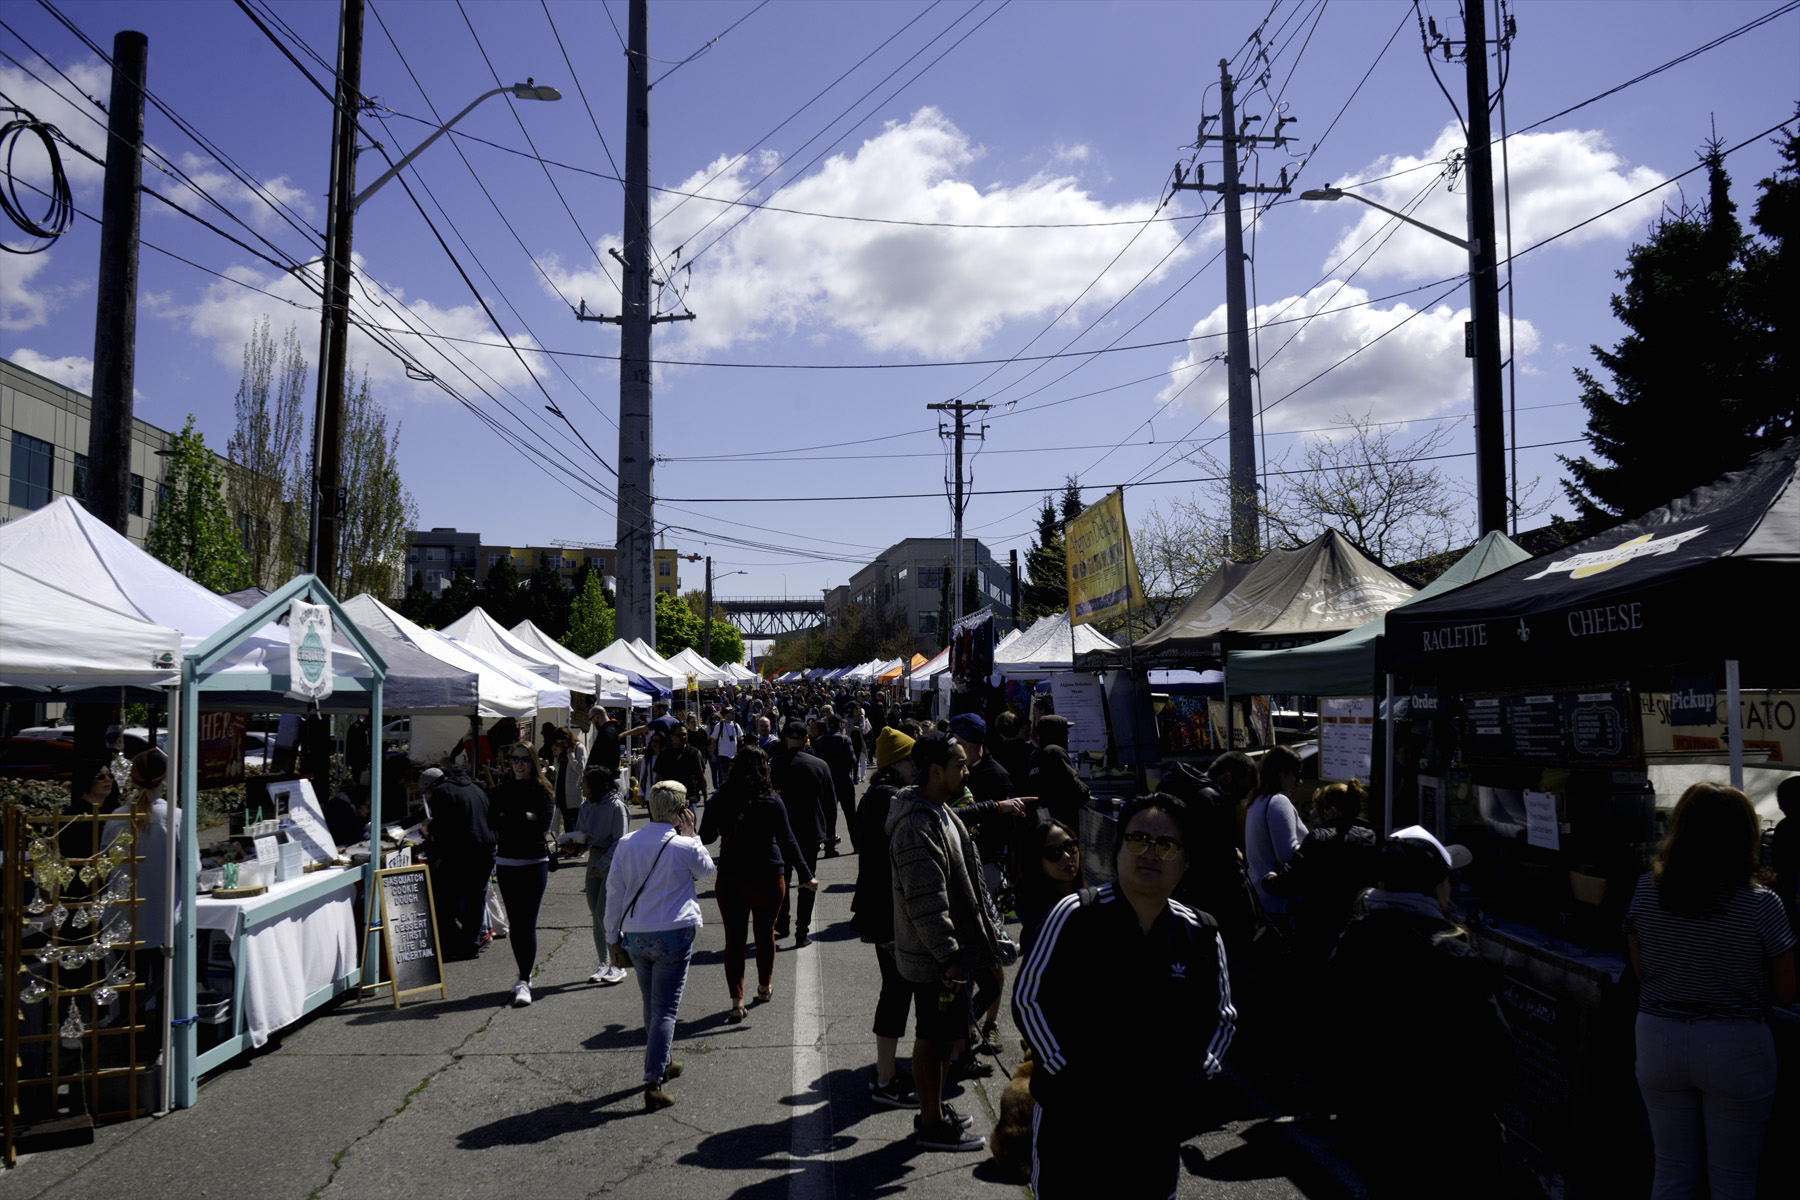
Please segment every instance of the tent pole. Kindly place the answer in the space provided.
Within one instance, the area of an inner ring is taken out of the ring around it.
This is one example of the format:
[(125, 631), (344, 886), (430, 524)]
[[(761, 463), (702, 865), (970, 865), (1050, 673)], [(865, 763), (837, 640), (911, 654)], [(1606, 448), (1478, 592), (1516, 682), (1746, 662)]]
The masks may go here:
[(1384, 750), (1385, 760), (1383, 772), (1384, 781), (1385, 807), (1383, 838), (1390, 836), (1393, 828), (1395, 759), (1394, 754), (1394, 741), (1395, 719), (1394, 715), (1395, 697), (1394, 675), (1389, 672), (1386, 676), (1386, 705), (1384, 725)]
[[(370, 854), (363, 873), (365, 903), (364, 914), (374, 911), (369, 901), (375, 897), (375, 872), (382, 868), (382, 795), (385, 742), (383, 736), (383, 676), (376, 675), (369, 705), (372, 742), (369, 790), (370, 816), (369, 840)], [(379, 980), (380, 954), (369, 955), (369, 923), (366, 917), (362, 940), (363, 971), (359, 982), (362, 987), (371, 986)]]
[(1741, 791), (1744, 785), (1742, 719), (1740, 705), (1740, 665), (1738, 659), (1727, 659), (1725, 664), (1728, 745), (1730, 784)]
[(183, 900), (173, 930), (173, 947), (166, 948), (169, 1003), (163, 1017), (170, 1025), (164, 1051), (165, 1069), (172, 1061), (175, 1071), (171, 1107), (192, 1107), (197, 1100), (196, 1052), (197, 1031), (191, 1021), (196, 1009), (196, 971), (195, 956), (196, 876), (190, 868), (197, 860), (197, 738), (199, 709), (197, 671), (192, 657), (184, 659), (178, 722), (179, 813), (170, 808), (170, 824), (179, 834), (168, 838), (171, 858), (167, 868), (172, 892)]
[[(165, 969), (162, 984), (161, 1010), (158, 1021), (163, 1027), (164, 1066), (161, 1075), (160, 1102), (162, 1112), (173, 1109), (173, 1026), (171, 1018), (173, 1010), (173, 972)], [(179, 783), (181, 770), (185, 765), (185, 759), (181, 752), (181, 732), (183, 724), (178, 687), (165, 688), (168, 719), (168, 744), (171, 752), (165, 765), (167, 775)], [(172, 887), (160, 899), (167, 904), (167, 913), (174, 913), (174, 862), (173, 855), (176, 839), (170, 839), (170, 858), (165, 863), (165, 877)], [(154, 745), (154, 730), (151, 740)], [(166, 794), (169, 785), (165, 782)]]

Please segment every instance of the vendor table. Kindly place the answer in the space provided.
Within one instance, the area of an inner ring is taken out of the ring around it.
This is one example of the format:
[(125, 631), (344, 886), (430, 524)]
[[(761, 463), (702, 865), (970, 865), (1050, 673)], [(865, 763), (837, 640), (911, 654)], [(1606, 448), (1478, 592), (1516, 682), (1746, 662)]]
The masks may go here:
[(359, 977), (355, 904), (356, 888), (362, 879), (362, 870), (327, 870), (273, 885), (266, 894), (242, 899), (216, 900), (201, 895), (196, 904), (196, 927), (224, 932), (230, 936), (234, 968), (231, 1036), (197, 1056), (196, 1074), (213, 1069), (246, 1050), (263, 1046), (270, 1035), (355, 985)]

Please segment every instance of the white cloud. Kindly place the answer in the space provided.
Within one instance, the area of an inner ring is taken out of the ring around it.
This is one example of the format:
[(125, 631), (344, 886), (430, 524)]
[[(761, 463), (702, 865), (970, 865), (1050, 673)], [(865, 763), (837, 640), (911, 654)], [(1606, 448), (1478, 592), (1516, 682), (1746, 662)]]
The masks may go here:
[[(1378, 421), (1409, 421), (1431, 417), (1469, 403), (1472, 387), (1471, 361), (1464, 356), (1464, 324), (1470, 312), (1443, 304), (1421, 312), (1405, 304), (1346, 308), (1369, 300), (1365, 290), (1331, 281), (1302, 296), (1275, 301), (1255, 309), (1251, 322), (1290, 321), (1331, 309), (1307, 323), (1266, 326), (1261, 339), (1267, 357), (1261, 371), (1261, 392), (1269, 431), (1314, 428), (1343, 415), (1370, 413)], [(1223, 363), (1203, 372), (1195, 365), (1225, 350), (1226, 310), (1221, 305), (1194, 326), (1190, 353), (1176, 365), (1161, 400), (1182, 391), (1181, 404), (1206, 414), (1226, 400), (1227, 380)], [(1540, 338), (1528, 321), (1518, 321), (1521, 358), (1535, 352)], [(1293, 341), (1275, 354), (1292, 333)]]
[(4, 270), (0, 270), (0, 330), (23, 331), (44, 324), (52, 313), (86, 289), (86, 283), (77, 282), (59, 286), (33, 287), (33, 281), (50, 263), (52, 255), (47, 251), (32, 255), (5, 254)]
[[(406, 333), (386, 335), (429, 372), (442, 377), (466, 397), (479, 398), (481, 387), (496, 392), (506, 386), (535, 406), (535, 390), (524, 367), (504, 344), (477, 304), (442, 307), (422, 299), (407, 299), (400, 287), (381, 288), (363, 276), (365, 263), (356, 255), (355, 319), (389, 328), (405, 328), (399, 314), (382, 305), (400, 307), (409, 323), (424, 332), (496, 345), (459, 344)], [(224, 272), (230, 278), (214, 281), (192, 305), (154, 304), (156, 315), (181, 323), (211, 346), (214, 359), (224, 366), (238, 368), (255, 324), (267, 313), (277, 330), (295, 323), (311, 367), (316, 368), (320, 279), (316, 263), (303, 279), (236, 266)], [(385, 400), (399, 395), (417, 401), (450, 399), (436, 384), (409, 379), (402, 363), (353, 325), (348, 364), (356, 371), (367, 370), (375, 387)], [(528, 335), (508, 331), (540, 378), (551, 368)], [(462, 377), (465, 370), (480, 386)]]
[[(1517, 135), (1510, 139), (1512, 236), (1515, 252), (1574, 226), (1662, 181), (1664, 176), (1647, 166), (1627, 167), (1599, 131), (1567, 130)], [(1439, 184), (1415, 210), (1407, 208), (1433, 175), (1428, 169), (1358, 187), (1357, 179), (1385, 176), (1444, 159), (1467, 143), (1459, 126), (1450, 124), (1423, 156), (1386, 155), (1340, 185), (1461, 238), (1467, 235), (1466, 181), (1459, 179), (1454, 193)], [(1362, 272), (1377, 277), (1430, 280), (1468, 271), (1465, 252), (1422, 231), (1403, 226), (1371, 259)], [(1661, 208), (1661, 195), (1651, 194), (1591, 223), (1562, 239), (1567, 245), (1635, 235)], [(1332, 249), (1326, 271), (1340, 270), (1337, 264), (1366, 241), (1378, 242), (1391, 217), (1352, 201), (1339, 201), (1338, 210), (1355, 210), (1355, 222)], [(1504, 238), (1500, 154), (1496, 150), (1494, 164), (1498, 235)]]
[[(104, 158), (106, 114), (84, 97), (73, 95), (70, 86), (40, 59), (34, 57), (24, 62), (30, 73), (9, 64), (0, 65), (0, 87), (13, 102), (46, 124), (53, 125), (98, 157)], [(46, 186), (49, 177), (48, 162), (35, 136), (20, 140), (17, 157), (10, 167), (16, 175), (36, 186)], [(85, 95), (105, 102), (110, 90), (110, 70), (93, 58), (63, 69)], [(101, 184), (104, 168), (65, 147), (59, 147), (59, 156), (71, 188), (78, 191)]]
[(18, 347), (10, 357), (15, 364), (24, 369), (53, 380), (81, 393), (90, 394), (92, 385), (93, 359), (79, 356), (68, 356), (60, 358), (50, 358), (27, 347)]
[(315, 217), (317, 211), (306, 193), (293, 185), (285, 174), (258, 183), (253, 187), (220, 168), (211, 158), (185, 152), (180, 158), (179, 166), (187, 179), (150, 168), (145, 175), (161, 193), (191, 210), (201, 211), (211, 206), (207, 196), (221, 203), (240, 207), (253, 225), (262, 231), (284, 222), (276, 206), (284, 205), (306, 218)]
[[(983, 152), (941, 112), (928, 106), (865, 141), (854, 152), (829, 158), (815, 171), (772, 198), (774, 205), (808, 211), (960, 224), (1085, 223), (1091, 227), (1066, 229), (959, 229), (829, 220), (764, 210), (755, 212), (720, 244), (704, 251), (690, 275), (676, 263), (675, 247), (683, 248), (682, 265), (748, 211), (658, 193), (655, 241), (664, 262), (689, 289), (687, 301), (700, 319), (678, 327), (685, 351), (713, 351), (778, 332), (848, 333), (873, 351), (955, 356), (978, 346), (1008, 320), (1044, 318), (1071, 302), (1126, 245), (1132, 244), (1081, 302), (1081, 310), (1099, 309), (1125, 292), (1179, 243), (1183, 228), (1171, 222), (1156, 222), (1131, 241), (1156, 198), (1107, 204), (1067, 175), (1039, 174), (1016, 184), (978, 187), (965, 174)], [(732, 199), (778, 161), (770, 151), (701, 186), (729, 160), (721, 159), (676, 185), (677, 190)], [(565, 294), (586, 297), (591, 310), (615, 311), (617, 290), (594, 266), (548, 266)], [(1215, 224), (1156, 269), (1166, 271), (1217, 235)]]

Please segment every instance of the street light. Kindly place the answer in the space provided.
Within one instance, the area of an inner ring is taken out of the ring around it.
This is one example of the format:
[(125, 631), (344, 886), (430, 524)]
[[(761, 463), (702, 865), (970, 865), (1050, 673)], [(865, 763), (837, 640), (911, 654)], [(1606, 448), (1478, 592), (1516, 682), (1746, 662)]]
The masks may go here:
[(514, 98), (523, 100), (556, 101), (563, 97), (558, 89), (545, 85), (536, 85), (529, 77), (526, 83), (497, 88), (482, 94), (430, 135), (412, 151), (404, 156), (385, 173), (356, 195), (351, 202), (352, 210), (360, 207), (368, 198), (466, 115), (485, 100), (504, 93), (510, 93)]
[(344, 99), (344, 90), (355, 93), (359, 79), (340, 73), (340, 94), (334, 124), (331, 206), (327, 226), (327, 251), (322, 266), (322, 307), (320, 364), (315, 405), (312, 490), (307, 559), (309, 572), (326, 580), (328, 587), (337, 587), (337, 545), (340, 510), (341, 417), (343, 385), (346, 367), (353, 214), (366, 200), (477, 105), (494, 96), (508, 92), (516, 99), (552, 101), (562, 98), (558, 89), (527, 82), (490, 90), (474, 100), (362, 191), (349, 197), (355, 174), (356, 107)]
[[(711, 558), (706, 556), (706, 570), (705, 609), (702, 656), (711, 662), (711, 631), (713, 604), (713, 586), (715, 578), (711, 569)], [(747, 571), (740, 569), (717, 577), (726, 578), (735, 575), (747, 574)]]
[[(1505, 529), (1505, 495), (1504, 438), (1502, 433), (1497, 278), (1489, 254), (1485, 265), (1479, 239), (1462, 239), (1358, 194), (1330, 186), (1301, 192), (1302, 201), (1334, 201), (1349, 197), (1465, 250), (1470, 259), (1471, 319), (1467, 326), (1466, 353), (1472, 359), (1475, 426), (1477, 500), (1482, 533)], [(1480, 351), (1483, 346), (1491, 348), (1486, 356)]]
[(1345, 198), (1353, 199), (1386, 213), (1406, 223), (1447, 241), (1468, 253), (1473, 254), (1477, 252), (1478, 244), (1452, 235), (1379, 203), (1359, 194), (1331, 187), (1302, 191), (1300, 199), (1310, 201), (1334, 201)]

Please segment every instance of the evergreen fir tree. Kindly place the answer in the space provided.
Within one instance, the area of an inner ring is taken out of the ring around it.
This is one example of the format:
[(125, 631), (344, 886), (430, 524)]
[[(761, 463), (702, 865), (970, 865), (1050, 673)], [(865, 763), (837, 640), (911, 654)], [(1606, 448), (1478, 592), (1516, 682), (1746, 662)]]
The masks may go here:
[(523, 598), (523, 614), (504, 624), (509, 629), (524, 619), (530, 619), (548, 636), (560, 638), (568, 628), (572, 595), (563, 585), (560, 570), (551, 564), (549, 554), (540, 554), (538, 563), (529, 579), (529, 591)]
[(433, 611), (433, 627), (442, 628), (461, 618), (480, 603), (481, 593), (474, 581), (463, 568), (458, 567), (449, 586), (445, 588)]
[(1646, 241), (1629, 251), (1624, 290), (1612, 298), (1612, 310), (1630, 332), (1609, 350), (1593, 347), (1595, 358), (1611, 379), (1610, 391), (1594, 373), (1578, 368), (1591, 457), (1558, 456), (1570, 474), (1562, 488), (1591, 530), (1635, 517), (1739, 467), (1758, 450), (1792, 435), (1797, 412), (1792, 380), (1794, 325), (1791, 276), (1776, 276), (1787, 254), (1784, 234), (1793, 214), (1794, 140), (1790, 134), (1784, 153), (1789, 165), (1765, 181), (1756, 216), (1766, 242), (1754, 243), (1742, 234), (1717, 142), (1707, 150), (1708, 196), (1705, 204), (1665, 214)]
[(429, 625), (432, 615), (435, 602), (424, 585), (422, 573), (414, 572), (399, 606), (400, 614), (422, 625)]
[(519, 583), (517, 568), (510, 554), (502, 554), (497, 562), (489, 568), (486, 579), (480, 587), (477, 601), (492, 619), (509, 629), (523, 619), (525, 606)]
[[(1022, 589), (1021, 619), (1028, 623), (1044, 616), (1064, 611), (1068, 605), (1064, 525), (1052, 496), (1047, 494), (1037, 518), (1038, 532), (1026, 555), (1026, 577)], [(1068, 503), (1068, 489), (1064, 490), (1064, 504)]]

